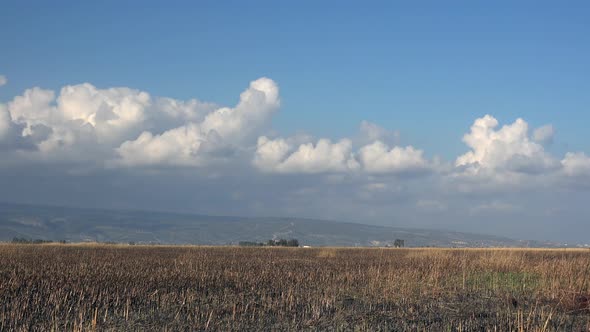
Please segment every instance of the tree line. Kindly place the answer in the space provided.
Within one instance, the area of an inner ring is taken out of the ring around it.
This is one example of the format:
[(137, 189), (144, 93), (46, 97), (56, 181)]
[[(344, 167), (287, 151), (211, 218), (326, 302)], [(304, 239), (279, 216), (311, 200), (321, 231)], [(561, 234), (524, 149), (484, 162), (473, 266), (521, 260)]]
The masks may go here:
[(299, 247), (299, 243), (297, 239), (284, 239), (280, 238), (282, 239), (274, 240), (272, 239), (267, 241), (266, 243), (261, 242), (245, 241), (240, 241), (238, 244), (241, 246), (270, 246), (291, 247)]
[(22, 237), (23, 238), (15, 237), (14, 237), (11, 242), (13, 243), (24, 244), (35, 244), (54, 243), (60, 243), (65, 244), (66, 242), (65, 240), (55, 241), (51, 240), (35, 239), (29, 239)]

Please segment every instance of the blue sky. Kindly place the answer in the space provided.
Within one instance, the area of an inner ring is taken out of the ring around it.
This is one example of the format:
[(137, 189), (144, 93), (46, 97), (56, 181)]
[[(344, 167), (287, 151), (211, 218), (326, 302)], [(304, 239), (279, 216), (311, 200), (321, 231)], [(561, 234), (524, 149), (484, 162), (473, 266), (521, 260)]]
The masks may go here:
[(7, 78), (0, 91), (0, 201), (96, 207), (171, 210), (224, 215), (313, 217), (401, 226), (430, 227), (493, 233), (513, 237), (586, 241), (590, 209), (590, 139), (587, 128), (590, 117), (590, 2), (586, 1), (451, 1), (376, 2), (314, 1), (285, 2), (269, 1), (99, 1), (3, 1), (0, 12), (0, 76)]
[(287, 6), (274, 1), (232, 2), (134, 2), (106, 1), (98, 3), (65, 1), (29, 3), (8, 1), (0, 13), (2, 49), (0, 53), (0, 67), (11, 83), (0, 91), (0, 98), (6, 100), (32, 86), (56, 89), (67, 84), (90, 82), (98, 87), (127, 86), (144, 90), (152, 94), (184, 99), (193, 97), (226, 105), (234, 103), (245, 82), (265, 75), (280, 84), (283, 107), (272, 123), (281, 131), (291, 133), (299, 131), (336, 138), (350, 135), (362, 120), (369, 120), (401, 133), (404, 141), (422, 146), (430, 154), (432, 150), (450, 159), (465, 149), (460, 139), (475, 117), (490, 113), (503, 122), (511, 122), (517, 117), (523, 117), (533, 125), (554, 124), (557, 132), (555, 150), (576, 149), (589, 150), (590, 145), (584, 124), (589, 120), (590, 59), (590, 3), (583, 1), (562, 3), (534, 1), (522, 2), (505, 1), (490, 3), (463, 1), (449, 3), (431, 2), (372, 2), (362, 6), (353, 2), (300, 2)]

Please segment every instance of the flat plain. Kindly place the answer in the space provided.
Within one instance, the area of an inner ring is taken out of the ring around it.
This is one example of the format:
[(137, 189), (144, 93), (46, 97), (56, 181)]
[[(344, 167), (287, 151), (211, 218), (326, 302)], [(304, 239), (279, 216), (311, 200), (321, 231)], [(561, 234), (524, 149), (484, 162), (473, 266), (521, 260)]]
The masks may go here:
[(4, 244), (0, 246), (0, 331), (106, 331), (115, 330), (222, 331), (235, 330), (434, 331), (586, 331), (590, 325), (590, 250), (502, 249), (461, 249), (307, 248), (85, 245), (26, 245)]

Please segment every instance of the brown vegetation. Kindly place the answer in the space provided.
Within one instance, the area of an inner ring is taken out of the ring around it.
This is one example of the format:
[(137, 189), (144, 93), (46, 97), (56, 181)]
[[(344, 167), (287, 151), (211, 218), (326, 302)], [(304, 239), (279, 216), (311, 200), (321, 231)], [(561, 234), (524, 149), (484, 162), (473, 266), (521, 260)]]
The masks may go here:
[(177, 247), (43, 245), (0, 245), (0, 330), (53, 330), (57, 331), (74, 330), (348, 330), (518, 331), (588, 330), (590, 252), (567, 250), (495, 250), (295, 248)]

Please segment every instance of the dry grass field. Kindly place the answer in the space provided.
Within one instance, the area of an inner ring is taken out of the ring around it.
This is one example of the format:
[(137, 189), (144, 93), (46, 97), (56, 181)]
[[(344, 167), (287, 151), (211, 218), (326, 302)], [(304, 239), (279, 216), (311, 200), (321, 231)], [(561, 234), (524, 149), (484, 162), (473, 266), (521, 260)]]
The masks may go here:
[(271, 330), (468, 331), (584, 331), (589, 327), (589, 290), (590, 252), (579, 250), (507, 250), (294, 248), (178, 247), (75, 245), (8, 245), (0, 245), (0, 331), (156, 330), (181, 331)]

